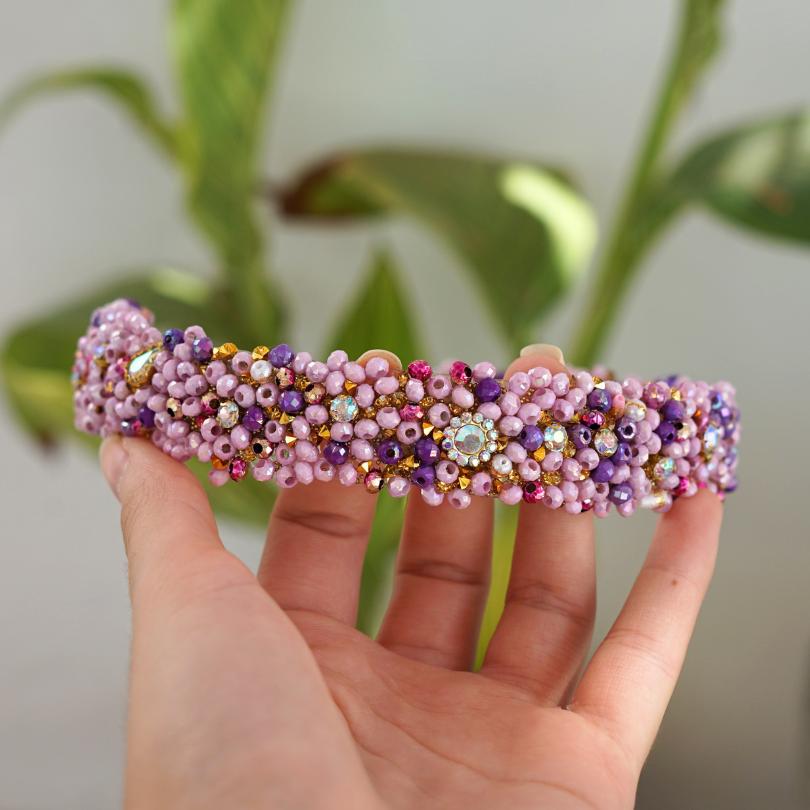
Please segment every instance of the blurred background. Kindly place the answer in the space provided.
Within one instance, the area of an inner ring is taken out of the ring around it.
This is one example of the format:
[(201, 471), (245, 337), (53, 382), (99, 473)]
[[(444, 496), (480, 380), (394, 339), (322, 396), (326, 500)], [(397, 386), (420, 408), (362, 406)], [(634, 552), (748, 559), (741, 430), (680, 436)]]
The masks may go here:
[[(69, 437), (69, 389), (64, 369), (91, 307), (141, 268), (180, 267), (195, 276), (149, 272), (145, 298), (181, 301), (172, 312), (208, 308), (216, 339), (216, 326), (249, 299), (260, 304), (239, 328), (247, 341), (264, 324), (266, 343), (282, 329), (294, 346), (319, 352), (334, 339), (369, 341), (402, 351), (413, 345), (429, 357), (505, 362), (528, 339), (558, 343), (576, 361), (599, 359), (622, 372), (651, 376), (679, 371), (700, 379), (735, 381), (745, 420), (739, 492), (729, 499), (717, 575), (700, 619), (684, 674), (641, 782), (638, 807), (659, 810), (790, 810), (810, 806), (810, 546), (804, 512), (810, 280), (810, 138), (806, 115), (783, 116), (808, 104), (810, 6), (800, 0), (586, 4), (519, 1), (486, 6), (453, 0), (298, 2), (280, 26), (277, 3), (234, 2), (210, 30), (239, 43), (239, 14), (268, 14), (266, 36), (223, 50), (233, 57), (226, 67), (208, 63), (182, 25), (195, 3), (158, 0), (33, 0), (4, 6), (0, 31), (0, 99), (47, 70), (102, 64), (132, 70), (154, 94), (154, 107), (119, 75), (79, 75), (39, 84), (28, 93), (87, 83), (99, 92), (53, 93), (8, 115), (0, 131), (0, 333), (4, 334), (4, 462), (0, 470), (0, 499), (5, 517), (0, 553), (0, 809), (111, 808), (120, 801), (130, 614), (116, 508), (87, 449)], [(625, 521), (615, 516), (599, 524), (599, 637), (615, 616), (646, 549), (654, 514)], [(219, 504), (225, 542), (253, 565), (259, 557), (262, 519), (272, 494), (234, 487), (243, 493)], [(266, 106), (254, 105), (235, 136), (212, 100), (230, 92), (243, 99), (279, 44), (273, 94)], [(367, 601), (383, 588), (395, 530), (379, 527), (377, 568), (368, 570)], [(524, 297), (543, 318), (509, 312)], [(468, 328), (457, 329), (451, 316), (461, 312)], [(174, 6), (173, 45), (166, 44)]]

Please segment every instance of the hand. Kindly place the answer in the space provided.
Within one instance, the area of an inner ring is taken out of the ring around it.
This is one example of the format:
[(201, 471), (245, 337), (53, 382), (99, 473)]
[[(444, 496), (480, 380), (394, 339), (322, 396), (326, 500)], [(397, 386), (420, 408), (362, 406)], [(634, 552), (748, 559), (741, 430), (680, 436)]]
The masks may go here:
[[(133, 630), (126, 795), (129, 810), (168, 808), (303, 808), (412, 808), (632, 808), (638, 777), (672, 692), (713, 566), (722, 514), (720, 501), (707, 491), (680, 501), (660, 519), (645, 564), (616, 622), (581, 675), (592, 632), (595, 604), (593, 518), (522, 505), (506, 607), (479, 673), (470, 671), (488, 585), (493, 513), (491, 500), (476, 498), (468, 510), (426, 506), (417, 496), (408, 505), (391, 601), (377, 641), (354, 630), (362, 563), (376, 501), (359, 489), (318, 483), (281, 491), (271, 518), (266, 546), (257, 577), (222, 545), (206, 496), (191, 473), (143, 440), (114, 438), (104, 442), (101, 463), (121, 503), (133, 609)], [(537, 355), (514, 363), (510, 371), (554, 363)]]

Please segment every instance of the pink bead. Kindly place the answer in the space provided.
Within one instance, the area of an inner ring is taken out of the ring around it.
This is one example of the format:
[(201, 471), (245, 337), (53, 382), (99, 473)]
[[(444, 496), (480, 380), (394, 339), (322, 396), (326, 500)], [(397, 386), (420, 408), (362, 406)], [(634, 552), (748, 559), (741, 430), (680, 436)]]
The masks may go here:
[(567, 373), (560, 372), (553, 375), (551, 382), (550, 389), (554, 392), (556, 396), (561, 397), (568, 393), (570, 384), (569, 378)]
[(499, 431), (504, 435), (510, 437), (515, 437), (519, 435), (523, 428), (523, 424), (520, 419), (515, 416), (503, 416), (498, 424)]
[(243, 450), (247, 448), (251, 441), (251, 434), (243, 425), (238, 425), (230, 431), (230, 437), (232, 445), (238, 450)]
[(211, 484), (216, 487), (219, 487), (227, 483), (230, 479), (229, 474), (227, 470), (221, 470), (213, 469), (208, 472), (208, 477)]
[(554, 405), (557, 399), (555, 393), (550, 389), (542, 389), (535, 392), (532, 396), (532, 402), (545, 411), (550, 410)]
[(330, 435), (333, 440), (339, 442), (347, 442), (353, 436), (353, 427), (351, 423), (347, 422), (337, 422), (332, 424), (330, 431)]
[(268, 459), (260, 459), (253, 463), (251, 471), (253, 478), (258, 481), (263, 482), (271, 480), (274, 474), (276, 468), (273, 462)]
[(178, 363), (189, 361), (191, 358), (191, 346), (187, 344), (181, 344), (174, 348), (173, 354)]
[(328, 412), (323, 405), (310, 405), (306, 407), (304, 412), (306, 420), (309, 424), (316, 426), (326, 424), (329, 417)]
[(566, 394), (565, 398), (573, 407), (575, 411), (582, 409), (586, 401), (586, 396), (583, 390), (577, 387), (572, 389)]
[(342, 370), (347, 380), (359, 384), (365, 381), (366, 377), (366, 372), (364, 367), (360, 364), (351, 360), (345, 364)]
[(308, 365), (312, 360), (312, 355), (308, 352), (298, 352), (294, 357), (292, 365), (293, 371), (297, 374), (304, 374)]
[(366, 376), (372, 380), (376, 380), (388, 374), (390, 369), (390, 365), (387, 359), (377, 356), (371, 358), (366, 362), (365, 367)]
[(498, 399), (498, 404), (503, 414), (510, 416), (516, 415), (521, 405), (520, 398), (513, 392), (507, 391)]
[(502, 412), (498, 404), (494, 402), (484, 402), (479, 405), (477, 412), (482, 414), (483, 417), (487, 419), (491, 419), (496, 422), (501, 418)]
[(419, 423), (412, 421), (402, 421), (397, 428), (397, 437), (400, 442), (406, 445), (414, 444), (418, 439), (422, 437), (422, 431)]
[(275, 420), (271, 420), (265, 424), (265, 438), (272, 443), (280, 442), (286, 434), (286, 427)]
[(436, 465), (436, 476), (440, 482), (447, 484), (454, 483), (458, 478), (459, 472), (459, 468), (454, 462), (446, 460), (441, 460)]
[(408, 379), (405, 386), (405, 394), (407, 399), (411, 402), (419, 402), (424, 396), (424, 387), (421, 381), (414, 379)]
[(478, 496), (486, 496), (491, 491), (492, 485), (492, 481), (491, 476), (487, 473), (482, 471), (474, 474), (471, 480), (471, 489), (473, 493)]
[(353, 457), (360, 461), (368, 461), (374, 458), (374, 449), (370, 442), (364, 439), (354, 439), (350, 445), (350, 452)]
[(341, 393), (343, 390), (345, 378), (341, 371), (332, 371), (327, 376), (324, 384), (327, 391), (330, 395), (335, 396)]
[(445, 399), (449, 397), (452, 389), (451, 388), (450, 378), (446, 375), (434, 375), (427, 383), (427, 391), (429, 395), (439, 399)]
[[(178, 399), (182, 399), (186, 395), (184, 383), (177, 381), (171, 381), (167, 387), (167, 392), (170, 396)], [(119, 399), (125, 398), (129, 387), (122, 381), (115, 386), (114, 393)]]
[(542, 469), (547, 472), (559, 470), (562, 464), (563, 458), (562, 454), (558, 451), (548, 451), (541, 463)]
[(319, 456), (318, 448), (309, 441), (297, 441), (294, 447), (295, 456), (302, 461), (305, 461), (311, 463), (315, 462)]
[(397, 378), (392, 376), (386, 376), (378, 378), (374, 385), (375, 392), (381, 395), (390, 395), (397, 391), (399, 387), (399, 383)]
[(578, 514), (582, 512), (582, 504), (579, 500), (575, 499), (571, 501), (566, 501), (564, 508), (567, 513), (572, 514)]
[(376, 416), (377, 423), (384, 429), (394, 429), (399, 425), (401, 418), (395, 407), (387, 406), (378, 410)]
[(640, 381), (633, 377), (629, 377), (624, 380), (622, 385), (623, 393), (626, 399), (640, 399), (643, 393), (643, 389)]
[(306, 485), (310, 484), (314, 478), (314, 473), (312, 465), (304, 461), (297, 461), (293, 466), (293, 468), (297, 482)]
[(273, 406), (278, 402), (279, 392), (278, 386), (274, 383), (266, 383), (259, 386), (256, 390), (256, 402), (263, 407), (267, 408)]
[(597, 452), (591, 448), (583, 448), (577, 452), (575, 457), (583, 469), (589, 471), (593, 470), (598, 465), (600, 458)]
[(498, 372), (496, 368), (491, 362), (478, 362), (473, 368), (473, 378), (476, 382), (486, 378), (494, 378)]
[(177, 377), (179, 381), (184, 382), (197, 373), (198, 369), (196, 365), (189, 361), (179, 362), (177, 366)]
[(233, 393), (239, 385), (239, 380), (234, 374), (226, 374), (219, 378), (216, 384), (216, 392), (219, 397), (224, 398), (230, 398)]
[(213, 440), (213, 451), (216, 456), (222, 460), (229, 460), (234, 456), (236, 451), (231, 441), (230, 436), (222, 435)]
[(252, 353), (245, 351), (238, 352), (232, 357), (230, 362), (231, 368), (235, 374), (242, 376), (248, 374), (253, 363)]
[(205, 441), (212, 442), (217, 438), (222, 435), (222, 428), (214, 418), (207, 418), (202, 423), (200, 431)]
[(531, 379), (527, 373), (518, 371), (514, 373), (510, 378), (508, 382), (508, 390), (514, 393), (520, 397), (527, 393), (531, 385)]
[(590, 372), (582, 370), (578, 370), (572, 375), (577, 388), (581, 389), (586, 396), (592, 391), (594, 386), (593, 382), (593, 378)]
[(535, 481), (540, 477), (542, 471), (539, 462), (532, 458), (527, 458), (519, 464), (518, 471), (521, 478), (525, 481)]
[(518, 411), (517, 415), (525, 425), (536, 425), (540, 417), (541, 409), (534, 403), (529, 402), (522, 405)]
[(295, 473), (293, 467), (280, 467), (275, 474), (275, 483), (281, 488), (292, 488), (297, 483)]
[(612, 408), (616, 411), (620, 413), (624, 411), (625, 406), (626, 402), (625, 397), (620, 393), (613, 395)]
[(452, 391), (452, 402), (464, 409), (467, 410), (471, 409), (475, 403), (475, 398), (472, 392), (463, 386), (455, 386)]
[(628, 501), (623, 503), (616, 505), (617, 512), (623, 517), (628, 517), (632, 515), (636, 509), (636, 504), (632, 501)]
[(449, 409), (445, 403), (436, 403), (431, 406), (428, 412), (428, 418), (431, 424), (437, 427), (442, 428), (446, 427), (449, 423), (451, 418), (451, 414)]
[(348, 356), (344, 350), (335, 350), (329, 354), (326, 363), (329, 370), (332, 371), (340, 370), (345, 363), (348, 362)]
[(510, 442), (506, 445), (505, 454), (514, 464), (518, 464), (524, 461), (527, 457), (527, 452), (525, 448), (517, 442)]
[(342, 464), (338, 470), (338, 478), (341, 484), (345, 486), (353, 486), (357, 481), (357, 470), (350, 464)]
[(560, 422), (566, 422), (572, 419), (574, 412), (574, 407), (570, 402), (565, 399), (557, 399), (551, 410), (552, 416), (554, 419)]
[(395, 498), (403, 497), (407, 495), (410, 488), (410, 482), (406, 479), (399, 476), (394, 476), (388, 483), (388, 490), (390, 495)]
[(523, 497), (523, 492), (522, 488), (514, 484), (508, 484), (502, 488), (498, 498), (504, 503), (508, 505), (514, 505), (520, 502)]
[(596, 488), (594, 482), (589, 478), (578, 483), (579, 497), (580, 500), (592, 500), (596, 493)]
[(561, 490), (555, 486), (551, 485), (545, 487), (544, 503), (548, 508), (556, 509), (562, 506), (564, 499)]
[(551, 383), (552, 377), (551, 373), (547, 368), (540, 366), (531, 369), (527, 372), (530, 378), (531, 387), (536, 388), (547, 388)]
[(380, 430), (378, 423), (370, 419), (365, 418), (358, 421), (355, 425), (354, 431), (356, 436), (359, 438), (369, 440), (375, 438), (378, 434)]
[(448, 493), (447, 498), (448, 502), (453, 508), (460, 509), (466, 508), (470, 505), (471, 497), (469, 493), (460, 489), (453, 489)]
[(430, 506), (438, 506), (444, 501), (444, 495), (436, 490), (435, 488), (425, 488), (421, 490), (422, 499)]
[(313, 361), (308, 364), (306, 368), (306, 376), (313, 382), (323, 382), (326, 378), (329, 372), (329, 369), (326, 364), (318, 361)]
[(197, 457), (200, 462), (209, 464), (213, 456), (213, 452), (211, 444), (205, 440), (197, 447)]
[(369, 408), (374, 402), (376, 397), (373, 387), (366, 382), (358, 387), (355, 393), (355, 399), (361, 408)]
[(658, 453), (661, 449), (661, 440), (659, 436), (654, 432), (647, 441), (646, 444), (648, 450), (650, 454), (654, 454)]
[(300, 416), (296, 416), (292, 421), (291, 425), (293, 436), (300, 440), (304, 440), (308, 439), (310, 431), (310, 425), (304, 417)]
[(256, 400), (254, 387), (248, 384), (240, 384), (234, 391), (233, 399), (242, 407), (247, 408), (253, 405)]
[(582, 468), (579, 462), (573, 458), (565, 458), (563, 461), (560, 469), (563, 476), (567, 481), (578, 481), (582, 472)]
[(272, 456), (273, 460), (284, 467), (290, 466), (294, 464), (296, 460), (296, 457), (293, 449), (285, 444), (279, 444), (273, 452)]

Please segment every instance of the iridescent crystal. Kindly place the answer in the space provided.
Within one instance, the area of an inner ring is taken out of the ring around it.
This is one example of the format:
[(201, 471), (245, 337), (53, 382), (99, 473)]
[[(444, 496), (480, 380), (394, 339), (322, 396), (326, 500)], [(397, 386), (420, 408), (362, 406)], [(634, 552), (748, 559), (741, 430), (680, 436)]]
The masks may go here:
[(601, 456), (611, 456), (615, 453), (619, 443), (616, 434), (608, 428), (604, 428), (596, 432), (593, 441), (594, 448)]
[(455, 435), (453, 442), (458, 452), (468, 456), (478, 455), (484, 448), (486, 441), (486, 437), (482, 428), (474, 424), (468, 424), (459, 428)]
[(545, 447), (549, 450), (554, 451), (562, 451), (566, 445), (567, 439), (567, 433), (564, 427), (558, 423), (552, 423), (546, 427), (543, 434)]
[(234, 401), (226, 401), (221, 403), (218, 410), (216, 419), (220, 426), (226, 429), (231, 429), (239, 422), (239, 407)]
[(329, 406), (330, 414), (333, 420), (341, 422), (350, 422), (355, 419), (359, 411), (359, 407), (354, 397), (346, 394), (342, 394), (335, 397), (331, 402)]
[(720, 428), (710, 423), (705, 429), (703, 437), (703, 447), (706, 452), (709, 453), (713, 452), (718, 446), (720, 438)]
[(665, 456), (657, 461), (653, 468), (653, 476), (658, 480), (663, 480), (675, 472), (676, 465), (674, 459)]
[(127, 382), (131, 387), (136, 388), (141, 387), (149, 382), (154, 368), (154, 362), (158, 352), (158, 347), (153, 347), (134, 356), (129, 362), (126, 369), (125, 376)]

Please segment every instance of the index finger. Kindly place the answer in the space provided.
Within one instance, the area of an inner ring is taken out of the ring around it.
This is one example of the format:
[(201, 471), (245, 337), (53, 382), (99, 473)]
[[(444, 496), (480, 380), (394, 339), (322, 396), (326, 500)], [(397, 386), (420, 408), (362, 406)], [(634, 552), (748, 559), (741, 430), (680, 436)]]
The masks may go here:
[(662, 516), (644, 564), (620, 614), (593, 657), (574, 696), (570, 709), (594, 720), (627, 752), (634, 764), (640, 768), (651, 747), (680, 673), (697, 617), (714, 569), (722, 516), (722, 504), (717, 496), (706, 491), (678, 500), (670, 512)]

